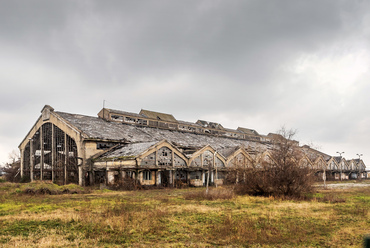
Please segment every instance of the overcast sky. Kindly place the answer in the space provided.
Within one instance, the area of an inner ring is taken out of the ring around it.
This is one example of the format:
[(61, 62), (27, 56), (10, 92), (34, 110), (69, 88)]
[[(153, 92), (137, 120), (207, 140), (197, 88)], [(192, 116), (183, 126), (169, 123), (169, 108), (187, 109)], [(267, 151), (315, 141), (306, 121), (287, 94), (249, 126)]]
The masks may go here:
[(194, 122), (199, 119), (217, 122), (228, 128), (246, 127), (254, 129), (263, 134), (277, 131), (283, 126), (298, 130), (296, 138), (302, 144), (313, 144), (322, 151), (334, 156), (338, 150), (348, 159), (357, 158), (356, 153), (362, 153), (364, 161), (370, 167), (370, 44), (370, 1), (313, 0), (307, 1), (292, 0), (266, 1), (211, 0), (207, 1), (196, 0), (100, 1), (0, 0), (0, 163), (7, 162), (9, 153), (15, 150), (37, 119), (44, 105), (49, 104), (58, 111), (96, 116), (106, 99), (106, 107), (137, 113), (142, 109), (174, 114), (177, 119)]

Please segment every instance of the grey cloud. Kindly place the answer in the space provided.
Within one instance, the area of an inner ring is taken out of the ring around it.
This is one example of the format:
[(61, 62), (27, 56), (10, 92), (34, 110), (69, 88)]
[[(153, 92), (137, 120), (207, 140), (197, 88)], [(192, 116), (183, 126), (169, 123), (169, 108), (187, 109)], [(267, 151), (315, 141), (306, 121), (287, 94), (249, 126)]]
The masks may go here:
[[(345, 131), (357, 128), (366, 131), (362, 122), (361, 128), (353, 121), (360, 113), (367, 114), (369, 101), (366, 96), (369, 74), (358, 80), (356, 95), (349, 97), (327, 89), (319, 89), (319, 78), (310, 71), (300, 74), (295, 71), (294, 67), (302, 56), (310, 55), (322, 58), (350, 53), (360, 46), (368, 52), (370, 32), (367, 28), (369, 17), (369, 3), (365, 1), (327, 1), (323, 0), (307, 1), (286, 0), (278, 1), (73, 1), (13, 1), (0, 2), (0, 66), (10, 71), (0, 73), (0, 82), (3, 89), (0, 93), (0, 116), (6, 116), (7, 111), (16, 111), (21, 115), (30, 111), (37, 115), (44, 104), (49, 104), (61, 111), (95, 115), (102, 106), (102, 100), (106, 99), (116, 104), (110, 107), (136, 112), (143, 108), (172, 113), (178, 118), (193, 121), (203, 117), (220, 118), (227, 123), (265, 130), (274, 131), (282, 124), (300, 129), (301, 137), (327, 142), (347, 142), (353, 136), (360, 137), (361, 133)], [(12, 119), (2, 121), (1, 132), (10, 135), (19, 135), (17, 130), (11, 128)], [(28, 117), (26, 129), (35, 122), (33, 115)]]

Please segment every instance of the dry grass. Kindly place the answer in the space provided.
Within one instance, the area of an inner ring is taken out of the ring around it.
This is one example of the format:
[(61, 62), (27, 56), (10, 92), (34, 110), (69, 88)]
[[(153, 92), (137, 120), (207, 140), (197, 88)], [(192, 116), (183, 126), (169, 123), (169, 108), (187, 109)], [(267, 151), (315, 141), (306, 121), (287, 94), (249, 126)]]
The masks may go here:
[(369, 232), (370, 216), (370, 189), (327, 190), (319, 191), (312, 196), (310, 201), (293, 200), (270, 197), (233, 196), (227, 187), (211, 188), (208, 198), (204, 197), (204, 189), (191, 188), (185, 189), (169, 189), (142, 191), (116, 192), (94, 191), (88, 194), (42, 195), (27, 195), (17, 191), (23, 185), (0, 183), (0, 247), (170, 247), (208, 247), (217, 246), (240, 247), (361, 247), (364, 235)]
[(215, 188), (209, 189), (208, 194), (205, 189), (191, 191), (184, 195), (185, 200), (208, 200), (212, 201), (217, 200), (229, 200), (235, 197), (232, 189), (230, 188), (226, 188), (218, 187), (220, 188)]

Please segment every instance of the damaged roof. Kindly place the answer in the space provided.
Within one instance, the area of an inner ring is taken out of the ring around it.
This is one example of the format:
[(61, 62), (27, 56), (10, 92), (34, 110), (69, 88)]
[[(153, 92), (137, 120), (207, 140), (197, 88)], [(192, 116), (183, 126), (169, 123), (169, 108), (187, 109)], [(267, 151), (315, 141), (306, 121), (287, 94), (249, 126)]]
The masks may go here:
[(209, 145), (218, 150), (223, 148), (241, 146), (246, 147), (250, 147), (250, 149), (261, 151), (266, 149), (266, 145), (261, 143), (245, 140), (235, 139), (224, 137), (220, 137), (202, 134), (188, 133), (177, 131), (130, 125), (116, 122), (109, 122), (97, 117), (88, 116), (61, 112), (54, 112), (56, 113), (77, 128), (91, 139), (96, 139), (118, 141), (124, 141), (129, 143), (148, 142), (166, 140), (177, 145), (177, 147), (203, 147), (209, 144)]
[(252, 129), (240, 127), (238, 127), (237, 130), (250, 135), (259, 135), (258, 132)]
[(157, 143), (159, 143), (156, 141), (152, 141), (154, 142), (149, 142), (135, 143), (127, 144), (116, 149), (114, 149), (103, 154), (101, 157), (108, 158), (114, 158), (131, 157), (135, 157), (141, 154)]

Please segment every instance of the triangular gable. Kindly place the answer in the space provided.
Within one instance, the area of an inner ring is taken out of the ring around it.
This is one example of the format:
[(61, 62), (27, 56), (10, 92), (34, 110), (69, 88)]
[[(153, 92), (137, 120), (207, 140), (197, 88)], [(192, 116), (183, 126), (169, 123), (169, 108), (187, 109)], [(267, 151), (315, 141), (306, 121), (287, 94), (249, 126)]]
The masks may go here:
[(179, 149), (174, 146), (169, 142), (167, 140), (163, 140), (153, 145), (147, 149), (143, 152), (137, 157), (139, 160), (144, 158), (150, 154), (158, 150), (163, 147), (167, 147), (168, 148), (174, 152), (180, 157), (187, 162), (188, 162), (188, 158), (185, 157)]
[(330, 170), (338, 170), (339, 166), (335, 158), (336, 157), (332, 157), (328, 160), (327, 165), (327, 169)]
[(300, 167), (305, 166), (307, 166), (312, 169), (313, 168), (313, 164), (312, 162), (306, 154), (304, 154), (302, 158), (298, 161), (300, 162), (298, 162)]
[(82, 135), (82, 138), (87, 138), (87, 135), (85, 134), (79, 129), (66, 120), (56, 113), (52, 107), (48, 105), (46, 105), (42, 108), (41, 114), (25, 137), (22, 141), (18, 147), (20, 148), (18, 149), (24, 149), (24, 148), (32, 137), (33, 137), (43, 124), (47, 123), (51, 123), (57, 126), (62, 130), (69, 129), (73, 132), (71, 132), (67, 133), (75, 140), (79, 140)]
[[(259, 154), (256, 159), (256, 162), (259, 163), (263, 162), (263, 161), (275, 163), (276, 165), (276, 162), (273, 158), (270, 152), (268, 151), (264, 151), (264, 152)], [(270, 160), (272, 161), (266, 161), (266, 158)]]
[(205, 146), (193, 153), (189, 159), (189, 165), (191, 165), (192, 161), (197, 158), (206, 151), (210, 151), (211, 153), (215, 154), (218, 159), (220, 159), (226, 166), (226, 158), (220, 153), (212, 147), (209, 145), (207, 145)]
[(321, 155), (319, 155), (316, 159), (313, 164), (313, 168), (319, 170), (325, 170), (323, 169), (327, 170), (327, 163)]
[(357, 170), (362, 171), (363, 171), (367, 168), (366, 167), (363, 161), (363, 160), (359, 160), (359, 161), (356, 166), (357, 168)]
[(229, 166), (229, 163), (234, 159), (240, 154), (242, 154), (249, 162), (253, 164), (254, 160), (253, 159), (246, 150), (242, 147), (241, 147), (235, 151), (231, 154), (229, 155), (226, 161), (226, 165)]
[(347, 160), (343, 157), (342, 158), (340, 162), (340, 166), (339, 169), (345, 170), (349, 170), (350, 168), (350, 166)]

